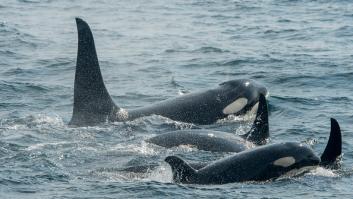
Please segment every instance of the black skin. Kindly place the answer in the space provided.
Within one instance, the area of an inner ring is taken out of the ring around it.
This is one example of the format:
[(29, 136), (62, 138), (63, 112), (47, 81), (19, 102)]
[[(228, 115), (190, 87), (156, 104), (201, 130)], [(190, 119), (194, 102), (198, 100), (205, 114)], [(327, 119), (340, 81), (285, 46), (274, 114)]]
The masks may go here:
[(92, 126), (101, 124), (110, 121), (124, 121), (154, 114), (163, 116), (171, 119), (177, 121), (204, 125), (213, 123), (220, 119), (227, 117), (228, 115), (223, 113), (223, 109), (237, 99), (243, 97), (248, 100), (244, 108), (235, 114), (243, 114), (250, 109), (258, 102), (260, 94), (267, 96), (267, 89), (253, 80), (244, 79), (228, 81), (221, 84), (216, 88), (189, 94), (160, 102), (150, 106), (129, 110), (125, 110), (120, 108), (114, 103), (105, 86), (99, 64), (92, 33), (87, 23), (81, 19), (76, 18), (78, 34), (78, 48), (74, 89), (74, 105), (72, 118), (69, 125), (74, 126)]
[[(175, 98), (159, 102), (152, 106), (140, 108), (128, 111), (131, 119), (145, 116), (153, 114), (160, 115), (167, 117), (173, 120), (204, 125), (211, 124), (228, 116), (222, 112), (224, 108), (239, 98), (244, 98), (248, 99), (248, 103), (241, 111), (236, 113), (238, 115), (246, 113), (249, 110), (258, 102), (260, 94), (267, 95), (267, 90), (253, 80), (245, 79), (235, 80), (222, 83), (219, 87), (205, 91), (188, 94)], [(248, 84), (248, 86), (244, 85)]]
[(175, 131), (156, 136), (145, 141), (164, 147), (169, 148), (175, 147), (181, 145), (190, 145), (195, 147), (200, 150), (218, 152), (238, 152), (243, 151), (247, 149), (246, 142), (245, 140), (233, 134), (224, 132), (208, 130), (204, 129), (195, 129), (191, 130), (185, 130)]
[(148, 142), (161, 146), (169, 148), (174, 147), (181, 145), (191, 145), (201, 150), (219, 152), (239, 152), (243, 151), (248, 148), (249, 144), (246, 142), (249, 141), (256, 145), (261, 145), (265, 144), (269, 136), (268, 112), (267, 103), (265, 96), (260, 95), (259, 103), (256, 117), (252, 126), (249, 132), (244, 135), (240, 136), (229, 133), (217, 131), (208, 130), (204, 129), (195, 129), (175, 131), (156, 136), (147, 140)]
[[(284, 143), (280, 144), (275, 144), (262, 146), (257, 148), (241, 152), (214, 162), (198, 170), (196, 170), (191, 167), (181, 159), (175, 156), (168, 156), (165, 161), (171, 165), (173, 173), (173, 178), (175, 182), (191, 184), (223, 184), (236, 182), (253, 181), (263, 181), (278, 177), (294, 169), (298, 169), (307, 166), (318, 166), (320, 162), (320, 158), (308, 147), (297, 143)], [(297, 161), (292, 165), (285, 167), (275, 165), (274, 162), (279, 159), (285, 157), (293, 157)]]
[(327, 167), (335, 167), (340, 166), (336, 164), (337, 158), (341, 155), (342, 151), (342, 138), (340, 127), (337, 121), (333, 118), (331, 118), (331, 127), (330, 136), (326, 147), (322, 155), (321, 156), (321, 165)]
[[(142, 165), (130, 166), (123, 168), (118, 169), (118, 171), (126, 172), (137, 173), (147, 173), (147, 172), (152, 170), (155, 169), (161, 165), (157, 163), (153, 163), (155, 164), (148, 164)], [(188, 164), (193, 168), (198, 170), (208, 165), (208, 163), (206, 162), (193, 162), (191, 163)]]
[[(312, 149), (307, 146), (300, 143), (290, 142), (263, 146), (241, 152), (219, 160), (212, 163), (200, 169), (195, 169), (191, 167), (183, 160), (175, 156), (169, 156), (164, 160), (171, 165), (174, 181), (179, 183), (202, 184), (222, 184), (235, 182), (252, 181), (264, 181), (279, 177), (284, 174), (294, 169), (299, 169), (308, 166), (320, 166), (329, 167), (337, 163), (337, 161), (341, 155), (342, 141), (340, 128), (338, 123), (335, 119), (331, 118), (331, 129), (329, 139), (324, 151), (320, 158), (314, 153)], [(293, 163), (286, 166), (279, 164), (275, 164), (275, 161), (281, 158), (286, 158), (286, 156), (295, 160)]]

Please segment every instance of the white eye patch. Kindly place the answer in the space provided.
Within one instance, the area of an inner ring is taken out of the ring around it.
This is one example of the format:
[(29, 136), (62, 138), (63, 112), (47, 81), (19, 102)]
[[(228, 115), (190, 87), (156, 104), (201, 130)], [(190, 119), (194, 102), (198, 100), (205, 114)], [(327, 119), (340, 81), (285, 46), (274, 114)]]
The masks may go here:
[(278, 159), (272, 163), (277, 166), (287, 167), (293, 165), (295, 162), (295, 158), (294, 158), (291, 156), (287, 157), (285, 157)]
[(259, 102), (257, 102), (252, 108), (250, 111), (250, 114), (255, 115), (257, 112), (259, 104)]
[(243, 109), (246, 105), (248, 101), (246, 98), (240, 98), (238, 99), (223, 109), (223, 113), (226, 114), (231, 114), (236, 113)]

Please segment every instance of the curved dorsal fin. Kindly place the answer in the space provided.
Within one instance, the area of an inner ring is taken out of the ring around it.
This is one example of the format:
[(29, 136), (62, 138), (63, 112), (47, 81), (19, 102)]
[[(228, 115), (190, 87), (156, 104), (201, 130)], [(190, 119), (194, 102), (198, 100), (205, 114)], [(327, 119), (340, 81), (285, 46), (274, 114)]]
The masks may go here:
[(321, 165), (326, 166), (335, 163), (336, 159), (341, 155), (342, 147), (342, 140), (340, 127), (337, 121), (333, 118), (331, 118), (331, 127), (330, 136), (328, 142), (324, 151), (322, 155), (321, 156)]
[(259, 99), (259, 103), (256, 117), (251, 128), (249, 132), (241, 136), (241, 137), (258, 145), (266, 144), (266, 140), (269, 136), (269, 131), (268, 112), (268, 108), (266, 99), (264, 95), (260, 93)]
[(187, 183), (192, 176), (195, 175), (196, 171), (183, 160), (180, 158), (176, 156), (167, 156), (165, 160), (171, 167), (173, 174), (173, 180), (176, 182), (183, 183)]
[(92, 33), (87, 23), (80, 18), (76, 18), (76, 21), (78, 33), (78, 47), (75, 78), (74, 89), (74, 105), (72, 118), (69, 125), (82, 126), (86, 126), (95, 125), (107, 121), (109, 116), (118, 108), (112, 100), (104, 84), (100, 69)]

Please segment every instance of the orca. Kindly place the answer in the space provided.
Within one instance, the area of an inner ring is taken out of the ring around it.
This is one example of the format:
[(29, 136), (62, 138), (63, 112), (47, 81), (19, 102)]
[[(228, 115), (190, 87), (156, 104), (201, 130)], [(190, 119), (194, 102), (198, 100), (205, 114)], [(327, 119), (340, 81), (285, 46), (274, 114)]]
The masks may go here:
[(259, 103), (256, 117), (251, 128), (249, 132), (241, 136), (237, 136), (231, 133), (202, 129), (195, 129), (174, 131), (167, 133), (162, 134), (151, 138), (145, 141), (167, 148), (175, 147), (181, 145), (190, 145), (195, 147), (201, 150), (217, 152), (240, 152), (248, 149), (251, 144), (247, 142), (249, 141), (257, 145), (261, 145), (265, 144), (269, 136), (269, 132), (268, 113), (267, 103), (266, 99), (264, 95), (260, 94)]
[(304, 172), (311, 168), (319, 166), (327, 166), (335, 162), (341, 154), (341, 132), (338, 124), (335, 119), (331, 119), (331, 131), (329, 140), (321, 157), (317, 156), (313, 150), (308, 146), (304, 144), (293, 142), (289, 142), (262, 146), (235, 154), (216, 161), (200, 169), (193, 168), (180, 158), (176, 156), (169, 156), (164, 160), (172, 167), (173, 176), (173, 180), (178, 183), (195, 184), (221, 184), (237, 182), (252, 181), (264, 181), (277, 178), (285, 174), (294, 173), (300, 171)]
[[(157, 167), (161, 166), (160, 164), (156, 163), (151, 163), (149, 164), (141, 165), (137, 165), (129, 166), (117, 169), (117, 171), (123, 172), (136, 173), (147, 173), (147, 172), (157, 168)], [(195, 169), (200, 169), (208, 165), (208, 163), (206, 162), (193, 162), (188, 164)]]
[(211, 89), (183, 95), (172, 99), (168, 99), (149, 106), (128, 110), (118, 107), (113, 101), (105, 86), (101, 72), (95, 47), (93, 35), (88, 24), (80, 18), (76, 18), (78, 34), (78, 48), (74, 87), (74, 94), (73, 113), (69, 125), (74, 126), (92, 126), (107, 122), (122, 121), (132, 120), (140, 117), (152, 115), (160, 115), (178, 121), (203, 125), (206, 124), (211, 124), (230, 115), (238, 115), (243, 114), (250, 110), (255, 109), (259, 99), (260, 94), (268, 95), (267, 89), (256, 81), (248, 79), (241, 79), (228, 81), (221, 83), (218, 87)]

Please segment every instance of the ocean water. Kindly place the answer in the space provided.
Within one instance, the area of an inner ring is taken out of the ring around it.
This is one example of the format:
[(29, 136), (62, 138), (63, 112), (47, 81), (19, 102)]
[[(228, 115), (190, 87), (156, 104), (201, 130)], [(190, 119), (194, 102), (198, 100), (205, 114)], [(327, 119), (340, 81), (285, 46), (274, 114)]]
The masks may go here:
[[(221, 0), (217, 1), (193, 0), (168, 1), (156, 0), (137, 1), (89, 0), (0, 0), (0, 198), (224, 198), (352, 198), (353, 164), (353, 2), (346, 0), (328, 1), (290, 0), (267, 0), (259, 1), (237, 0)], [(122, 107), (131, 108), (143, 106), (186, 93), (215, 87), (220, 83), (231, 79), (252, 78), (265, 85), (270, 92), (269, 102), (270, 112), (270, 143), (296, 141), (310, 144), (318, 154), (322, 153), (328, 138), (330, 126), (330, 116), (336, 118), (341, 126), (343, 137), (343, 148), (342, 167), (337, 170), (317, 169), (302, 176), (265, 182), (234, 183), (223, 185), (181, 185), (173, 183), (170, 168), (163, 160), (167, 155), (177, 154), (189, 160), (208, 161), (222, 157), (228, 154), (206, 152), (187, 147), (166, 149), (148, 144), (142, 140), (167, 131), (200, 127), (242, 134), (251, 124), (251, 116), (233, 118), (206, 126), (182, 123), (158, 116), (150, 116), (127, 122), (117, 122), (94, 127), (72, 128), (66, 126), (72, 115), (74, 74), (77, 49), (77, 35), (75, 17), (81, 17), (89, 23), (92, 29), (103, 75), (108, 89), (116, 103)], [(121, 168), (157, 162), (158, 167), (141, 174), (122, 172)]]

